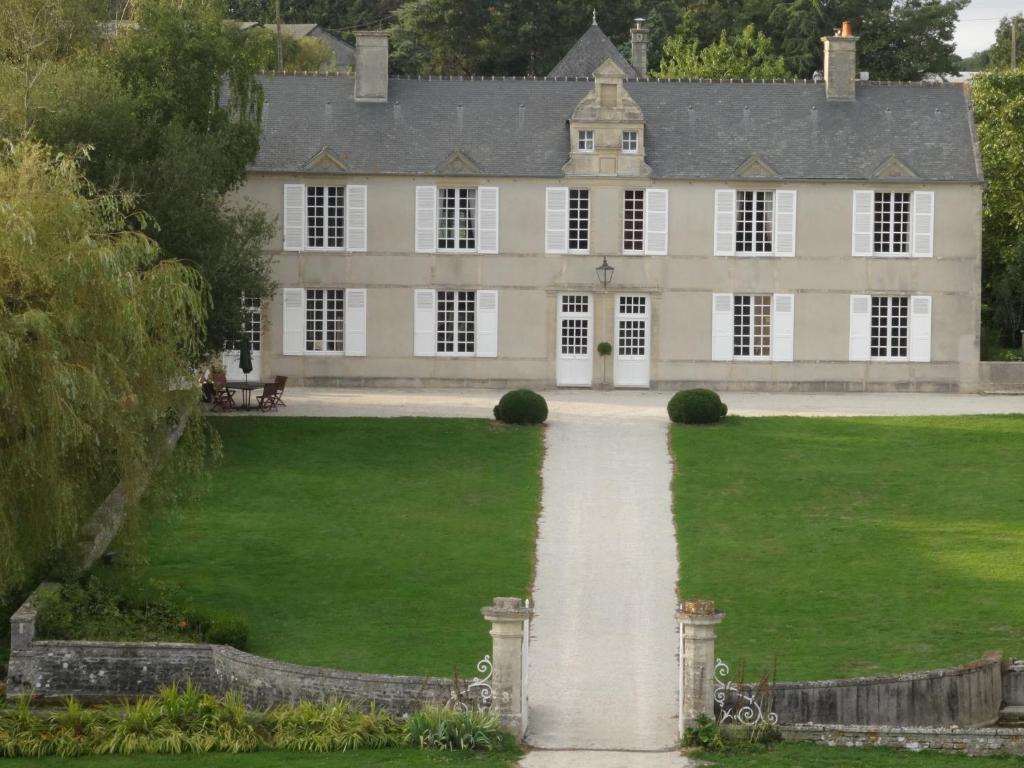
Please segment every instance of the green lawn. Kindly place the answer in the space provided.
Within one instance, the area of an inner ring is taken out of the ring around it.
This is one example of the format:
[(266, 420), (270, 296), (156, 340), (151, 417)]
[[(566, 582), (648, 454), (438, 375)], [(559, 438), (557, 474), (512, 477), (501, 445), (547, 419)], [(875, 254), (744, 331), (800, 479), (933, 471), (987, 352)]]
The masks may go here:
[(178, 589), (184, 601), (243, 614), (250, 623), (250, 652), (279, 659), (358, 671), (434, 675), (473, 674), (475, 662), (490, 650), (489, 626), (479, 613), (497, 595), (526, 596), (532, 576), (536, 516), (539, 508), (542, 435), (540, 428), (500, 427), (484, 420), (445, 419), (214, 418), (223, 440), (224, 458), (200, 502), (169, 517), (149, 533), (146, 573)]
[(806, 744), (780, 744), (768, 749), (752, 749), (744, 751), (702, 754), (700, 759), (724, 768), (848, 768), (942, 768), (969, 768), (980, 765), (984, 768), (1000, 768), (1011, 764), (1021, 765), (1021, 757), (1001, 757), (973, 758), (959, 754), (937, 753), (917, 753), (879, 748), (845, 748)]
[(1018, 655), (1024, 653), (1024, 482), (1024, 416), (910, 418), (729, 418), (716, 427), (673, 427), (672, 444), (677, 466), (674, 492), (681, 565), (680, 590), (682, 597), (714, 599), (728, 615), (718, 629), (718, 654), (736, 669), (745, 662), (747, 680), (771, 669), (777, 659), (779, 681), (903, 672), (967, 662), (994, 648)]
[(139, 768), (237, 768), (275, 768), (282, 765), (291, 768), (435, 768), (441, 766), (504, 768), (515, 765), (518, 757), (515, 753), (447, 753), (425, 752), (409, 749), (318, 754), (289, 752), (270, 752), (237, 754), (114, 756), (95, 756), (75, 758), (17, 759), (0, 760), (4, 768)]

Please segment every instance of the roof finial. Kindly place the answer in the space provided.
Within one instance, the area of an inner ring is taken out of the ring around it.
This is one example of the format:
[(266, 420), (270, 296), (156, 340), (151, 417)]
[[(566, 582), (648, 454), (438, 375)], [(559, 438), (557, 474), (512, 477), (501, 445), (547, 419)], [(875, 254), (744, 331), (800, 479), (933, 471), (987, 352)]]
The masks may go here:
[(592, 8), (592, 25), (596, 26), (597, 25), (596, 14), (596, 8)]

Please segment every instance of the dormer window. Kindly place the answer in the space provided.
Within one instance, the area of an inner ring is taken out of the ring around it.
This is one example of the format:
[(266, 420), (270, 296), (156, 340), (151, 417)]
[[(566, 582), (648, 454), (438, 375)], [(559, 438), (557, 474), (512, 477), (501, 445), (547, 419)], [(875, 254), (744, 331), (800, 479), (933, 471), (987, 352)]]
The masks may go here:
[(580, 152), (593, 152), (595, 147), (593, 130), (580, 130), (578, 133), (578, 138), (577, 147)]
[(621, 149), (624, 153), (636, 153), (638, 150), (638, 131), (627, 130), (622, 132)]

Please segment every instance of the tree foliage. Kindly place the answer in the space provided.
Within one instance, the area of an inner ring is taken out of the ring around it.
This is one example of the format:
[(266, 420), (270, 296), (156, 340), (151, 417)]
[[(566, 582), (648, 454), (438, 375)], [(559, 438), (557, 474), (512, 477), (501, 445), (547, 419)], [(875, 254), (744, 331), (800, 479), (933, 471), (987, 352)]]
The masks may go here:
[(72, 542), (80, 524), (118, 480), (135, 487), (145, 479), (152, 461), (164, 451), (169, 410), (186, 417), (197, 401), (193, 388), (171, 388), (169, 384), (186, 381), (190, 359), (199, 351), (208, 298), (201, 274), (177, 261), (161, 258), (154, 242), (139, 232), (131, 197), (99, 194), (81, 174), (75, 157), (53, 154), (35, 142), (7, 143), (0, 153), (0, 369), (0, 455), (0, 602)]
[(993, 71), (977, 76), (972, 85), (978, 136), (986, 182), (983, 218), (983, 299), (986, 305), (986, 323), (998, 332), (1004, 345), (1016, 346), (1021, 342), (1020, 332), (1024, 327), (1024, 69)]
[(995, 41), (993, 45), (987, 52), (987, 66), (991, 68), (1006, 68), (1011, 65), (1012, 27), (1016, 25), (1016, 62), (1018, 66), (1024, 65), (1024, 14), (1019, 14), (1015, 16), (1002, 19), (996, 31)]
[(726, 79), (772, 79), (793, 77), (787, 70), (782, 56), (774, 53), (769, 39), (750, 24), (740, 34), (729, 37), (724, 30), (718, 41), (702, 49), (696, 39), (685, 40), (681, 35), (666, 39), (661, 65), (655, 76), (661, 78)]
[(217, 0), (141, 0), (135, 3), (137, 28), (123, 31), (106, 46), (95, 46), (66, 60), (54, 62), (40, 81), (33, 116), (33, 134), (60, 151), (72, 153), (81, 145), (94, 148), (83, 170), (96, 189), (132, 192), (148, 217), (142, 230), (158, 244), (162, 257), (195, 264), (206, 280), (213, 302), (206, 324), (206, 350), (216, 353), (242, 326), (241, 296), (268, 297), (272, 291), (269, 260), (262, 248), (275, 227), (264, 211), (233, 198), (258, 150), (262, 96), (254, 73), (266, 65), (266, 41), (223, 22), (224, 6)]

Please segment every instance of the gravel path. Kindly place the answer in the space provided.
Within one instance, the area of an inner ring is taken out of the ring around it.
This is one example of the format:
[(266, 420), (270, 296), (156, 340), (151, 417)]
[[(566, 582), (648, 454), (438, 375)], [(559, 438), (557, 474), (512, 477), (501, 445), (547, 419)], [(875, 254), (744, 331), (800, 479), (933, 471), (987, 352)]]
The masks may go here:
[(560, 399), (554, 403), (546, 434), (547, 451), (543, 468), (543, 507), (539, 524), (529, 676), (529, 724), (526, 739), (531, 746), (564, 749), (662, 750), (677, 743), (677, 636), (675, 623), (677, 560), (670, 491), (672, 469), (667, 440), (667, 417), (629, 409), (600, 416), (564, 406)]
[(536, 750), (529, 753), (519, 764), (522, 768), (687, 768), (696, 764), (675, 751), (658, 753), (586, 751), (556, 751)]

